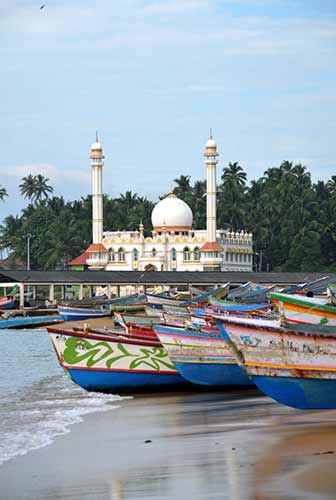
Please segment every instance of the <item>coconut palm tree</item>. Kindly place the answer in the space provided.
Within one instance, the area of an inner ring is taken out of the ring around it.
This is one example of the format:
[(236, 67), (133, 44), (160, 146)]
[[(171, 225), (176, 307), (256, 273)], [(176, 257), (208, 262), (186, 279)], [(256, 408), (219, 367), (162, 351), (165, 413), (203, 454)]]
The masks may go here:
[(180, 198), (189, 204), (191, 196), (192, 196), (192, 188), (190, 182), (190, 176), (188, 175), (182, 175), (178, 178), (174, 179), (174, 183), (176, 184), (176, 187), (174, 187), (173, 192), (178, 198)]
[(37, 202), (48, 198), (49, 194), (53, 192), (53, 188), (48, 184), (49, 179), (44, 177), (40, 174), (36, 175), (30, 174), (23, 178), (21, 183), (19, 187), (21, 195), (28, 199), (36, 204)]
[(20, 192), (23, 197), (29, 199), (30, 201), (34, 201), (36, 193), (36, 180), (34, 175), (30, 174), (22, 178), (22, 182), (19, 186)]
[(0, 186), (0, 201), (4, 201), (4, 198), (8, 196), (7, 190), (2, 186)]
[(247, 180), (247, 175), (239, 164), (238, 162), (229, 162), (228, 167), (223, 168), (223, 172), (221, 177), (223, 184), (234, 186), (234, 185), (238, 186), (242, 188), (245, 187)]
[(35, 201), (37, 202), (43, 199), (47, 199), (49, 196), (49, 194), (53, 193), (54, 190), (52, 186), (48, 185), (49, 178), (46, 178), (40, 174), (39, 174), (35, 176), (35, 187), (36, 185)]

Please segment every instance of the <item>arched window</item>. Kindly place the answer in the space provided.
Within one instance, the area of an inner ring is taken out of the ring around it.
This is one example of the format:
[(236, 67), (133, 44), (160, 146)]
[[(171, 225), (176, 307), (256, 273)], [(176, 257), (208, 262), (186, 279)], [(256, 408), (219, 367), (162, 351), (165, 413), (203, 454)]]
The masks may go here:
[(109, 251), (109, 260), (112, 262), (116, 261), (115, 260), (115, 254), (113, 248), (110, 248)]
[(125, 251), (122, 247), (118, 249), (118, 259), (120, 262), (124, 262), (125, 260)]
[(188, 247), (185, 247), (183, 251), (184, 261), (190, 261), (190, 251)]
[(135, 247), (133, 250), (133, 258), (134, 262), (137, 262), (138, 261), (139, 253), (137, 249)]
[(200, 261), (201, 253), (199, 248), (197, 246), (194, 250), (194, 260), (196, 261)]
[(172, 248), (171, 251), (171, 260), (174, 262), (176, 262), (177, 258), (177, 253), (175, 248)]
[(156, 250), (153, 246), (152, 251), (152, 256), (155, 257), (157, 252), (156, 251)]

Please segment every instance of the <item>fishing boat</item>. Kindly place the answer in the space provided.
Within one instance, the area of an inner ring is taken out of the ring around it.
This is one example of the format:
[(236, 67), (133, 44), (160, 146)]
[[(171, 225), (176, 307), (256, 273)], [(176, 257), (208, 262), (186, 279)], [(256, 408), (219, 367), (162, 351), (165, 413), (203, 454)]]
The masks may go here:
[(130, 314), (119, 312), (114, 311), (114, 319), (122, 326), (127, 323), (134, 323), (138, 325), (151, 327), (155, 324), (157, 324), (161, 323), (161, 319), (158, 317), (153, 316), (141, 315)]
[(247, 282), (235, 288), (229, 291), (229, 292), (226, 297), (227, 300), (231, 301), (238, 300), (241, 295), (246, 293), (246, 292), (252, 288), (252, 284), (251, 282)]
[(145, 304), (137, 303), (131, 303), (129, 304), (111, 304), (110, 307), (111, 312), (137, 312), (144, 311), (145, 309)]
[(302, 324), (319, 324), (336, 325), (336, 307), (332, 305), (327, 305), (327, 298), (306, 297), (304, 296), (279, 293), (273, 293), (270, 294), (272, 300), (276, 305), (281, 313), (288, 322)]
[(42, 316), (19, 316), (11, 317), (4, 319), (0, 319), (0, 329), (11, 329), (32, 328), (36, 328), (57, 323), (63, 322), (65, 320), (59, 315), (44, 315)]
[(216, 311), (222, 311), (228, 313), (249, 313), (259, 311), (266, 311), (273, 306), (268, 303), (253, 303), (245, 304), (229, 302), (212, 300), (210, 302), (210, 308)]
[(68, 330), (56, 328), (48, 328), (60, 365), (67, 371), (73, 381), (88, 391), (110, 392), (119, 389), (139, 388), (149, 386), (163, 386), (187, 383), (179, 374), (159, 341), (131, 338), (125, 335), (114, 335), (107, 332), (95, 333), (86, 333), (82, 331)]
[(275, 400), (288, 406), (301, 409), (325, 409), (336, 408), (336, 326), (302, 325), (286, 323), (281, 325), (280, 321), (229, 317), (224, 319), (217, 318), (217, 325), (222, 335), (224, 340), (228, 341), (232, 352), (239, 364), (263, 392)]
[(16, 301), (16, 297), (14, 296), (12, 297), (5, 297), (0, 299), (0, 310), (3, 309), (11, 309), (15, 308)]
[(159, 309), (159, 310), (163, 309), (164, 304), (165, 305), (172, 306), (182, 306), (190, 301), (185, 299), (181, 300), (165, 296), (161, 296), (152, 294), (146, 294), (147, 300), (147, 306), (152, 309)]
[(183, 377), (191, 382), (203, 385), (223, 386), (248, 385), (253, 384), (244, 370), (239, 367), (228, 347), (226, 341), (224, 341), (217, 328), (203, 328), (199, 330), (194, 330), (167, 326), (165, 325), (154, 325), (154, 330), (175, 366), (179, 372)]
[(110, 316), (111, 314), (109, 306), (103, 306), (91, 308), (89, 307), (85, 307), (69, 306), (58, 304), (57, 308), (59, 313), (65, 321), (72, 321), (83, 320), (93, 318), (100, 318)]

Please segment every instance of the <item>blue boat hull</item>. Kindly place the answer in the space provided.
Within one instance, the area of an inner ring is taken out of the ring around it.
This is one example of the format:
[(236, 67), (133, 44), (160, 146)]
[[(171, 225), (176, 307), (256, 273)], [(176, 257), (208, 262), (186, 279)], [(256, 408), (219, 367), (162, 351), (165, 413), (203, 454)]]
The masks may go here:
[(17, 317), (0, 320), (0, 329), (21, 328), (25, 328), (36, 327), (40, 325), (44, 325), (61, 322), (64, 319), (60, 315), (54, 316), (49, 316)]
[(174, 364), (179, 373), (190, 382), (202, 385), (219, 386), (243, 386), (254, 385), (250, 378), (247, 375), (237, 364), (230, 363), (198, 362), (186, 362), (176, 361), (173, 359)]
[(256, 375), (251, 377), (259, 389), (263, 391), (268, 396), (282, 404), (299, 409), (336, 409), (336, 379), (324, 379), (302, 378), (287, 377), (259, 376)]
[(65, 322), (66, 321), (76, 321), (90, 319), (97, 318), (101, 318), (106, 317), (111, 315), (108, 313), (98, 314), (100, 315), (94, 314), (71, 314), (63, 313), (62, 311), (61, 315)]
[(135, 373), (115, 371), (102, 371), (96, 370), (74, 369), (68, 368), (67, 370), (72, 380), (80, 386), (88, 391), (109, 392), (117, 389), (138, 388), (149, 386), (163, 386), (179, 384), (185, 384), (186, 380), (182, 378), (179, 374), (142, 373), (137, 372)]

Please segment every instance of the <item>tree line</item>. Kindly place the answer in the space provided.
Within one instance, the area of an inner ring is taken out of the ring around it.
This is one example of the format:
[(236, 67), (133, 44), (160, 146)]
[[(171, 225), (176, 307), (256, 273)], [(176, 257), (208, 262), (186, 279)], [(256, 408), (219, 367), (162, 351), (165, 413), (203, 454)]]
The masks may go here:
[[(260, 178), (248, 182), (246, 173), (238, 162), (230, 163), (222, 170), (217, 195), (217, 211), (218, 227), (235, 231), (243, 229), (253, 233), (255, 257), (254, 264), (256, 269), (282, 271), (307, 271), (336, 272), (336, 175), (326, 181), (312, 182), (310, 174), (303, 165), (285, 161), (280, 166), (267, 169)], [(53, 188), (48, 184), (49, 180), (41, 175), (28, 175), (21, 180), (20, 192), (30, 203), (18, 216), (11, 215), (5, 218), (0, 228), (0, 249), (7, 251), (13, 256), (26, 259), (28, 235), (30, 239), (32, 267), (36, 269), (63, 269), (70, 260), (84, 251), (91, 241), (92, 195), (73, 201), (68, 201), (53, 195)], [(151, 230), (151, 213), (155, 204), (146, 198), (129, 191), (115, 198), (104, 195), (104, 230), (133, 230), (142, 222), (148, 235)], [(190, 176), (182, 175), (174, 180), (175, 186), (173, 192), (190, 206), (194, 215), (194, 229), (206, 228), (206, 183), (203, 179), (191, 183)], [(6, 189), (0, 185), (0, 200), (5, 201), (7, 194)]]

